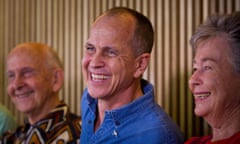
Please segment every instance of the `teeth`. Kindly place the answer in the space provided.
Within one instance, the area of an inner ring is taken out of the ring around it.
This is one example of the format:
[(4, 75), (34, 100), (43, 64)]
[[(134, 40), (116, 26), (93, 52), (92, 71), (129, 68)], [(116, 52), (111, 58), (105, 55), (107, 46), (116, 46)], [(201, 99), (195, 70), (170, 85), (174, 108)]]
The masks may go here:
[(208, 96), (198, 96), (198, 98), (203, 99)]
[(101, 75), (91, 74), (93, 75), (91, 75), (93, 80), (103, 80), (109, 78), (109, 76)]
[(28, 96), (33, 92), (29, 91), (31, 92), (28, 92), (20, 94), (16, 94), (17, 97), (23, 97)]
[(209, 93), (206, 93), (202, 94), (195, 94), (194, 96), (197, 98), (203, 99), (209, 96), (211, 94)]

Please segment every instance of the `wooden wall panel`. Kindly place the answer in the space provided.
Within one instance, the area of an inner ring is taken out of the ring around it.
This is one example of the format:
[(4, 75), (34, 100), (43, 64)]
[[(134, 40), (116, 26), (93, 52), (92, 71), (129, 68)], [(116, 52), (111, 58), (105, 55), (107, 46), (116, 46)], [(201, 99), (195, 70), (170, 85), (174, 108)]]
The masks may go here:
[(19, 43), (30, 41), (42, 42), (50, 45), (57, 50), (64, 64), (65, 70), (65, 84), (60, 97), (66, 101), (70, 105), (71, 111), (80, 114), (80, 105), (81, 95), (85, 85), (82, 77), (81, 66), (81, 60), (83, 52), (83, 48), (88, 36), (89, 29), (95, 18), (107, 9), (116, 6), (126, 6), (138, 10), (148, 17), (152, 21), (155, 31), (155, 41), (152, 56), (149, 67), (143, 76), (155, 85), (156, 100), (174, 120), (180, 127), (184, 133), (186, 138), (195, 135), (201, 135), (209, 133), (208, 125), (200, 118), (195, 117), (193, 113), (193, 107), (192, 96), (188, 88), (188, 79), (191, 74), (192, 60), (192, 52), (189, 44), (189, 40), (195, 28), (210, 14), (218, 12), (223, 13), (231, 13), (229, 12), (240, 10), (240, 4), (239, 0), (199, 0), (195, 1), (189, 0), (33, 0), (0, 0), (0, 95), (1, 93), (0, 102), (6, 105), (14, 114), (21, 124), (23, 121), (24, 115), (18, 112), (8, 97), (6, 93), (5, 59), (9, 50)]

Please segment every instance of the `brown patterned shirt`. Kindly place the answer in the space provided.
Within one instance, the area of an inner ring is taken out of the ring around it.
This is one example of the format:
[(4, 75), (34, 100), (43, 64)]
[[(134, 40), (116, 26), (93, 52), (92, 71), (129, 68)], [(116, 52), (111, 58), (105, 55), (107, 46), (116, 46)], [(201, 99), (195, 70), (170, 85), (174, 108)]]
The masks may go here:
[(74, 114), (70, 113), (66, 104), (62, 103), (61, 103), (54, 109), (44, 118), (33, 125), (31, 125), (26, 121), (24, 126), (19, 127), (13, 132), (9, 132), (5, 133), (1, 139), (0, 143), (5, 144), (63, 144), (67, 144), (65, 143), (71, 144), (75, 144), (79, 143), (80, 139), (81, 127), (81, 121), (80, 117)]

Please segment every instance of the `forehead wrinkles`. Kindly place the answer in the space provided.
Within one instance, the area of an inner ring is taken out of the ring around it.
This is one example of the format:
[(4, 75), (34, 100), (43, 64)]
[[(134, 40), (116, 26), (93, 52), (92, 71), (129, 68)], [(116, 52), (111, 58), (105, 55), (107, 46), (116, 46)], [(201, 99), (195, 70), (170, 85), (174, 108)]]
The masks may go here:
[(24, 45), (24, 47), (22, 46), (14, 48), (9, 54), (7, 58), (7, 62), (14, 60), (14, 59), (18, 61), (17, 62), (19, 61), (19, 64), (21, 61), (19, 60), (23, 60), (26, 61), (26, 64), (30, 65), (28, 66), (33, 65), (40, 66), (44, 65), (44, 61), (45, 62), (47, 58), (46, 59), (46, 54), (44, 54), (44, 51), (40, 49), (27, 46)]
[(25, 53), (31, 55), (35, 55), (35, 56), (39, 55), (39, 56), (44, 54), (45, 52), (46, 54), (47, 47), (45, 45), (39, 44), (29, 43), (25, 43), (27, 44), (23, 44), (17, 45), (14, 49), (13, 48), (9, 54), (9, 56), (16, 54), (16, 53), (19, 54), (23, 53), (23, 54)]
[(108, 43), (114, 43), (114, 41), (123, 41), (123, 42), (127, 41), (131, 38), (131, 34), (130, 30), (128, 30), (124, 28), (116, 28), (109, 26), (100, 25), (100, 26), (93, 27), (90, 33), (90, 35), (89, 40), (93, 39), (97, 40), (101, 40), (100, 42), (104, 40), (102, 40), (103, 38), (106, 42), (108, 39)]
[(98, 46), (103, 47), (113, 47), (117, 48), (128, 47), (132, 47), (132, 40), (135, 28), (134, 22), (135, 23), (134, 19), (128, 16), (126, 17), (122, 17), (118, 16), (114, 17), (108, 16), (104, 16), (102, 17), (101, 17), (94, 23), (90, 32), (90, 36), (88, 40), (88, 43), (98, 47)]
[(216, 61), (231, 61), (231, 53), (230, 46), (228, 42), (224, 37), (220, 36), (216, 36), (218, 37), (213, 37), (203, 41), (201, 41), (198, 45), (197, 50), (196, 48), (196, 53), (195, 58), (196, 56), (200, 57), (200, 55), (202, 59), (207, 59), (205, 58), (214, 59)]
[(110, 34), (111, 33), (117, 32), (119, 34), (117, 35), (124, 34), (126, 36), (130, 35), (134, 32), (135, 28), (135, 20), (129, 15), (117, 15), (111, 16), (105, 15), (97, 19), (94, 23), (92, 27), (92, 30), (94, 30), (98, 29), (98, 32), (103, 32), (100, 30), (108, 30)]

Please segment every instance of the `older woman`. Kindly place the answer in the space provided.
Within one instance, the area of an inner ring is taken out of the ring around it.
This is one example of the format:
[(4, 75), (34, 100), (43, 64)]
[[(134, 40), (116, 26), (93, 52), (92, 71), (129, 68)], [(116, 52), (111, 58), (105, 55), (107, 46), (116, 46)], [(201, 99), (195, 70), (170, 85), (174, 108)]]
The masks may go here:
[(197, 29), (191, 39), (191, 44), (194, 52), (193, 67), (193, 73), (189, 81), (189, 87), (194, 96), (195, 106), (194, 111), (196, 115), (204, 118), (210, 126), (212, 130), (212, 134), (208, 136), (196, 137), (191, 138), (184, 144), (211, 144), (215, 143), (220, 144), (233, 144), (240, 143), (240, 12), (236, 12), (228, 15), (217, 15), (209, 17), (206, 22)]

